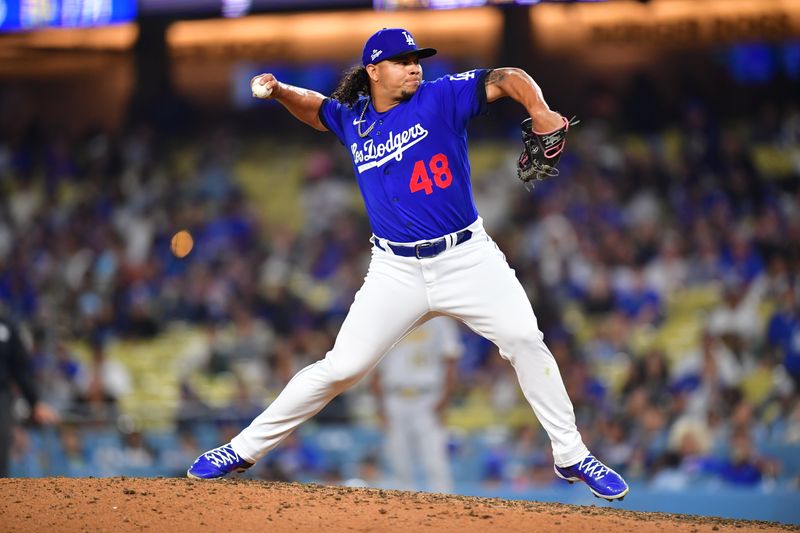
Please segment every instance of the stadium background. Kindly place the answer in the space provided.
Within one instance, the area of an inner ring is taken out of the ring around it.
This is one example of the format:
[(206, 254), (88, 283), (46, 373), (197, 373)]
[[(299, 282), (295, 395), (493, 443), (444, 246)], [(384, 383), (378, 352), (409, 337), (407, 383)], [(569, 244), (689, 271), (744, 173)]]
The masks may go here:
[[(732, 0), (507, 4), (452, 10), (371, 10), (357, 2), (175, 2), (107, 2), (108, 11), (70, 18), (61, 2), (27, 2), (15, 24), (7, 7), (0, 37), (0, 300), (5, 311), (26, 326), (42, 398), (60, 411), (63, 422), (52, 429), (21, 424), (16, 430), (11, 473), (16, 476), (179, 476), (198, 453), (229, 438), (261, 410), (293, 373), (326, 352), (364, 274), (370, 234), (345, 155), (333, 136), (306, 131), (275, 103), (251, 100), (247, 81), (255, 72), (274, 71), (282, 80), (330, 93), (342, 69), (357, 60), (363, 40), (379, 26), (403, 26), (441, 53), (424, 64), (426, 78), (479, 66), (523, 66), (539, 81), (552, 108), (583, 119), (562, 162), (563, 176), (526, 194), (514, 177), (521, 109), (501, 102), (470, 129), (476, 203), (523, 283), (564, 376), (587, 444), (631, 481), (633, 491), (624, 508), (800, 522), (800, 264), (800, 7), (796, 2)], [(512, 371), (492, 346), (465, 330), (459, 389), (447, 416), (458, 493), (592, 504), (586, 493), (554, 480), (547, 439), (520, 394)], [(385, 482), (374, 399), (359, 385), (335, 401), (247, 475), (262, 478), (380, 486)], [(170, 255), (169, 237), (183, 227), (193, 232), (196, 248), (182, 261)]]

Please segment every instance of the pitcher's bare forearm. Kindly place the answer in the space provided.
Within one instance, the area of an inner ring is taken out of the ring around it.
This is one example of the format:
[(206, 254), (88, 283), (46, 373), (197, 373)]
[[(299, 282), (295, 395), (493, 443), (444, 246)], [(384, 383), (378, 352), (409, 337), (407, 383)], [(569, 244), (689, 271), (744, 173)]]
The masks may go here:
[(272, 98), (279, 102), (294, 116), (299, 120), (319, 131), (327, 131), (327, 129), (321, 121), (319, 117), (319, 110), (325, 98), (323, 95), (315, 91), (293, 86), (285, 83), (279, 82), (276, 87), (275, 94)]
[(550, 131), (563, 125), (563, 120), (560, 114), (551, 110), (545, 100), (541, 89), (531, 76), (521, 69), (509, 67), (495, 69), (488, 74), (485, 79), (487, 100), (490, 103), (502, 97), (509, 97), (523, 105), (532, 119), (536, 131)]

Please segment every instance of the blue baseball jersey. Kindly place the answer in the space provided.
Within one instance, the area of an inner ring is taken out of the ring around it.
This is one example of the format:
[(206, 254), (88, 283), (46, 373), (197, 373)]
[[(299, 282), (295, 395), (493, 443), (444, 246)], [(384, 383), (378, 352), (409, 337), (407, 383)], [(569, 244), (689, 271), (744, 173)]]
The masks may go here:
[[(459, 230), (474, 222), (478, 215), (472, 195), (466, 128), (470, 119), (486, 112), (487, 106), (484, 78), (490, 71), (479, 69), (422, 82), (413, 97), (382, 113), (378, 113), (365, 96), (350, 108), (334, 99), (325, 99), (319, 114), (324, 125), (335, 134), (350, 152), (357, 180), (374, 234), (389, 241), (408, 242), (437, 238)], [(362, 139), (357, 131), (366, 132), (371, 128), (367, 135)]]

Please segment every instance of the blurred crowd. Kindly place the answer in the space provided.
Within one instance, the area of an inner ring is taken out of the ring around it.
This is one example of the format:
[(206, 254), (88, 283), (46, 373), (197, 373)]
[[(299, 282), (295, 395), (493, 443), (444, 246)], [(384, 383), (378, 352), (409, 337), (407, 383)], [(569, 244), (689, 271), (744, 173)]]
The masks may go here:
[[(676, 121), (646, 133), (616, 132), (608, 122), (588, 120), (577, 129), (561, 162), (561, 177), (542, 183), (530, 194), (514, 178), (517, 153), (491, 143), (500, 165), (475, 166), (474, 191), (480, 213), (529, 294), (547, 342), (558, 361), (586, 443), (603, 460), (632, 480), (676, 490), (703, 482), (800, 489), (800, 467), (769, 450), (790, 448), (800, 455), (800, 108), (765, 107), (753, 122), (726, 120), (694, 101)], [(252, 138), (232, 127), (205, 128), (202, 134), (171, 136), (141, 124), (117, 134), (96, 131), (76, 140), (34, 129), (21, 136), (0, 141), (0, 300), (5, 312), (28, 327), (33, 365), (44, 400), (80, 426), (66, 423), (58, 435), (60, 453), (81, 455), (79, 430), (89, 420), (119, 420), (118, 400), (133, 391), (135, 371), (106, 356), (110, 342), (157, 339), (173, 322), (201, 327), (205, 337), (183, 351), (180, 372), (179, 446), (167, 447), (171, 458), (159, 458), (132, 429), (103, 455), (111, 465), (127, 452), (136, 461), (161, 461), (178, 473), (205, 443), (192, 440), (192, 421), (215, 419), (219, 437), (228, 437), (260, 411), (266, 393), (278, 390), (296, 371), (326, 354), (361, 282), (369, 259), (369, 229), (343, 149), (329, 136), (318, 136), (307, 149), (295, 207), (300, 224), (280, 223), (262, 215), (271, 205), (256, 205), (238, 177)], [(492, 345), (464, 329), (465, 351), (453, 410), (469, 417), (469, 407), (482, 402), (507, 424), (483, 423), (484, 447), (471, 459), (481, 483), (531, 487), (554, 484), (549, 443), (533, 417), (504, 417), (525, 406), (512, 370)], [(293, 436), (258, 475), (288, 479), (328, 478), (312, 445)], [(241, 390), (227, 407), (211, 409), (190, 383), (193, 373), (236, 375)], [(319, 423), (369, 423), (368, 393), (358, 388), (319, 414)], [(635, 341), (675, 324), (690, 324), (688, 347), (675, 352), (673, 344)], [(197, 244), (184, 260), (170, 254), (169, 239), (176, 230), (189, 229)], [(676, 296), (711, 293), (704, 315), (684, 315)], [(374, 478), (380, 461), (368, 454), (361, 465)], [(30, 445), (23, 431), (16, 436), (18, 459)], [(78, 357), (72, 348), (77, 341), (90, 347), (89, 357)], [(464, 448), (455, 435), (451, 451), (455, 458)]]

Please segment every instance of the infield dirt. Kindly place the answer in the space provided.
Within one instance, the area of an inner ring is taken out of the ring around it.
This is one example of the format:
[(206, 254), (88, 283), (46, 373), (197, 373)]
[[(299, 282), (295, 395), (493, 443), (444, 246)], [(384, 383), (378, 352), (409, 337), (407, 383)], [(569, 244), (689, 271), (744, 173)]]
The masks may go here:
[(771, 532), (800, 531), (797, 527), (772, 523), (636, 512), (597, 507), (428, 494), (374, 489), (362, 489), (240, 480), (201, 481), (173, 478), (88, 478), (82, 479), (45, 478), (41, 479), (0, 479), (0, 532), (143, 531), (167, 531), (185, 533), (198, 531), (339, 532), (515, 532), (649, 532), (662, 531), (690, 533), (748, 531)]

